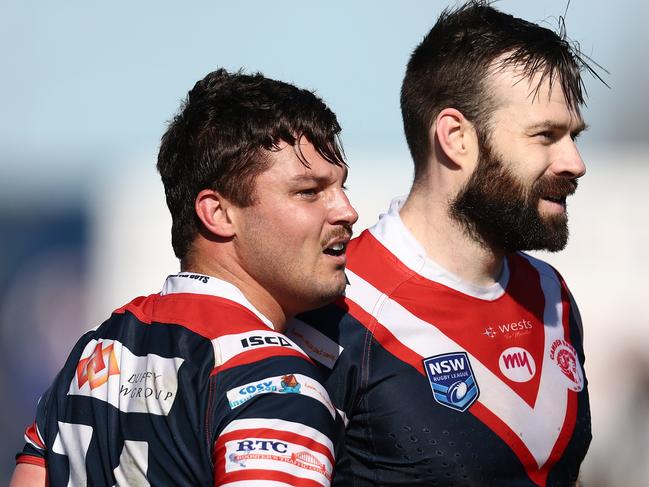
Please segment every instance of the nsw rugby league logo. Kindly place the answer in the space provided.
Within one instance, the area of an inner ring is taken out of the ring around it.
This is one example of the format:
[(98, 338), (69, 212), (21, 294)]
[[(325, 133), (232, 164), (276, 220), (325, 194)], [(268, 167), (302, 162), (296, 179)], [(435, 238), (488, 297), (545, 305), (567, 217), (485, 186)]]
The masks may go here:
[(479, 389), (466, 352), (457, 352), (433, 356), (423, 360), (424, 368), (430, 383), (435, 401), (441, 405), (462, 412), (466, 411), (479, 397)]

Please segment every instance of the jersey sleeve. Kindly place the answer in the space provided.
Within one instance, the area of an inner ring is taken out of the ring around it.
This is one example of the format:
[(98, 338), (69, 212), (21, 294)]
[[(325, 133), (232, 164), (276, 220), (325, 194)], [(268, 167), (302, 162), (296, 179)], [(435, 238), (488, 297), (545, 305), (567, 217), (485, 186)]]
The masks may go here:
[(24, 436), (25, 444), (22, 451), (16, 455), (16, 464), (25, 463), (46, 467), (46, 462), (45, 458), (46, 450), (45, 442), (43, 434), (44, 429), (45, 417), (44, 410), (48, 392), (45, 396), (40, 398), (35, 420), (31, 425), (26, 428)]
[(213, 450), (215, 486), (271, 485), (276, 486), (329, 486), (335, 465), (336, 447), (342, 434), (343, 426), (324, 386), (318, 368), (293, 341), (274, 331), (256, 331), (217, 339), (217, 365), (212, 374), (213, 391), (208, 411), (214, 433)]

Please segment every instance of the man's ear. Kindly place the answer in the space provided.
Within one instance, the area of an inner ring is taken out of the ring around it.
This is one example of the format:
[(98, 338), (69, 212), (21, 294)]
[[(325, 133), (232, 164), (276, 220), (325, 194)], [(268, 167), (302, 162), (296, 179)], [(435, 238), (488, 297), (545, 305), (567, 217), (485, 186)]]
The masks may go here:
[(231, 238), (236, 234), (235, 227), (232, 217), (232, 209), (234, 205), (226, 198), (216, 191), (208, 189), (203, 189), (197, 196), (195, 200), (195, 212), (207, 231), (218, 237), (225, 238)]
[(458, 166), (465, 167), (467, 163), (473, 166), (473, 160), (478, 156), (478, 143), (476, 131), (472, 123), (466, 119), (459, 110), (452, 108), (445, 108), (439, 113), (433, 126), (431, 136), (436, 138), (438, 146), (450, 160)]

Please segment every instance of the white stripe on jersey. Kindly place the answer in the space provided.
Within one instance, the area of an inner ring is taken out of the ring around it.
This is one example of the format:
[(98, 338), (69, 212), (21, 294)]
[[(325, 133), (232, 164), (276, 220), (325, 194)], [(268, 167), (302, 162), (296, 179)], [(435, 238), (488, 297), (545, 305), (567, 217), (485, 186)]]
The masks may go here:
[(285, 331), (286, 336), (291, 338), (312, 358), (331, 370), (344, 348), (318, 330), (310, 326), (295, 317), (289, 323)]
[(289, 348), (298, 352), (306, 357), (307, 355), (291, 340), (282, 334), (271, 330), (255, 330), (242, 333), (225, 335), (211, 340), (213, 345), (215, 357), (215, 367), (221, 366), (240, 354), (253, 350), (268, 347), (284, 347)]
[(422, 320), (348, 269), (346, 273), (349, 281), (346, 291), (347, 297), (373, 316), (405, 346), (424, 358), (450, 352), (465, 351), (469, 357), (480, 388), (480, 395), (478, 401), (508, 425), (526, 446), (540, 467), (547, 461), (564, 423), (567, 405), (567, 389), (557, 390), (557, 384), (565, 384), (560, 371), (549, 358), (551, 344), (557, 339), (563, 339), (562, 306), (560, 291), (556, 278), (552, 281), (548, 272), (541, 272), (541, 282), (546, 304), (544, 313), (545, 329), (545, 340), (542, 371), (537, 399), (533, 409), (505, 383), (476, 358), (432, 324)]
[(265, 430), (269, 429), (278, 431), (278, 436), (283, 431), (296, 434), (311, 439), (327, 448), (330, 452), (332, 457), (334, 457), (334, 449), (333, 444), (329, 438), (319, 431), (309, 426), (300, 423), (273, 418), (248, 418), (246, 419), (238, 419), (231, 422), (226, 426), (220, 434), (220, 436), (242, 430)]
[[(229, 402), (230, 408), (234, 409), (255, 397), (262, 394), (272, 393), (277, 394), (298, 394), (309, 397), (318, 401), (328, 409), (333, 419), (335, 419), (335, 409), (330, 399), (328, 394), (322, 385), (312, 378), (301, 374), (284, 374), (284, 375), (266, 378), (238, 386), (232, 389), (228, 390), (226, 394)], [(284, 383), (287, 377), (295, 379), (297, 383), (292, 387)]]

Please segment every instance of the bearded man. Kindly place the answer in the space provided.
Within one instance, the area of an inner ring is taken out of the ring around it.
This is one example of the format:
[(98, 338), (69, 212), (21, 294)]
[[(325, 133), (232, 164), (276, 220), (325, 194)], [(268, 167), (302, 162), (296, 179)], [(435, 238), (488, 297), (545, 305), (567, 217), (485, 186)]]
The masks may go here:
[(349, 245), (346, 296), (327, 308), (303, 314), (288, 332), (328, 371), (327, 389), (336, 406), (345, 413), (347, 459), (339, 462), (335, 485), (574, 486), (591, 438), (589, 407), (579, 312), (563, 279), (551, 266), (522, 252), (537, 249), (562, 250), (568, 239), (566, 198), (574, 192), (586, 169), (574, 141), (585, 126), (579, 109), (585, 101), (581, 72), (593, 71), (563, 35), (500, 12), (483, 2), (472, 2), (444, 13), (411, 56), (402, 87), (401, 102), (406, 137), (415, 166), (414, 184), (407, 198), (393, 200), (388, 213)]

